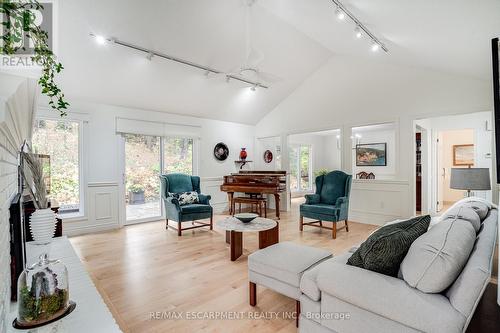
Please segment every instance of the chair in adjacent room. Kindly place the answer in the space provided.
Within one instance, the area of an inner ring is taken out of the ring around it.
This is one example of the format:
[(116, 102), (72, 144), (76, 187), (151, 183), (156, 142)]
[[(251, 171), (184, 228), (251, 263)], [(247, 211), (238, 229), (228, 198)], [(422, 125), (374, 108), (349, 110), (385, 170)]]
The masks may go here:
[[(161, 194), (165, 206), (166, 218), (166, 230), (169, 226), (178, 231), (178, 236), (181, 236), (183, 231), (196, 228), (207, 227), (211, 230), (213, 229), (213, 209), (209, 202), (212, 196), (208, 195), (200, 194), (200, 177), (177, 173), (160, 175), (161, 187)], [(188, 193), (186, 192), (196, 192), (198, 195), (198, 203), (181, 204), (174, 194)], [(182, 228), (182, 223), (192, 221), (192, 226), (188, 227)], [(177, 222), (177, 229), (169, 224), (169, 220)], [(210, 219), (210, 223), (198, 222), (203, 219)]]
[[(303, 226), (313, 226), (332, 230), (332, 236), (335, 240), (337, 231), (345, 228), (348, 233), (348, 220), (349, 198), (352, 180), (352, 176), (341, 171), (334, 171), (324, 175), (317, 176), (315, 181), (316, 185), (316, 190), (315, 194), (305, 195), (306, 202), (300, 206), (300, 231), (303, 231)], [(323, 225), (323, 221), (334, 222), (331, 228)], [(337, 230), (337, 222), (344, 221), (344, 226)], [(315, 221), (304, 223), (304, 217), (314, 219)]]

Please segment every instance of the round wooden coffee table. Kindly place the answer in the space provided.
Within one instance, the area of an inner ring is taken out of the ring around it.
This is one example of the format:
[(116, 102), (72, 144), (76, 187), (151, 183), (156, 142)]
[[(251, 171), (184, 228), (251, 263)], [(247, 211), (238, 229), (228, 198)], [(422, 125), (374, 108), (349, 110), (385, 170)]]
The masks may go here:
[(243, 249), (243, 241), (242, 232), (259, 232), (259, 250), (279, 242), (279, 226), (277, 221), (271, 219), (259, 217), (256, 218), (250, 222), (244, 223), (234, 217), (228, 217), (223, 220), (217, 222), (216, 225), (220, 228), (226, 230), (226, 242), (230, 244), (230, 253), (231, 261), (234, 261), (242, 255)]

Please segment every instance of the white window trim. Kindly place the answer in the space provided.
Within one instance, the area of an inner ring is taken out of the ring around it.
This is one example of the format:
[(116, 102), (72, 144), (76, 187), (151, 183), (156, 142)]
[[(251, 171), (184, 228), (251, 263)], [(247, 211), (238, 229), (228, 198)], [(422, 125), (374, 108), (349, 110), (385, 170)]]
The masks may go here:
[(75, 122), (79, 124), (79, 140), (78, 144), (79, 156), (79, 194), (80, 208), (78, 213), (72, 213), (60, 214), (63, 219), (63, 223), (80, 221), (88, 219), (87, 204), (87, 186), (88, 164), (87, 152), (88, 142), (88, 131), (89, 115), (84, 113), (74, 112), (68, 113), (68, 115), (62, 118), (53, 110), (46, 107), (39, 107), (35, 120), (47, 120), (71, 122)]

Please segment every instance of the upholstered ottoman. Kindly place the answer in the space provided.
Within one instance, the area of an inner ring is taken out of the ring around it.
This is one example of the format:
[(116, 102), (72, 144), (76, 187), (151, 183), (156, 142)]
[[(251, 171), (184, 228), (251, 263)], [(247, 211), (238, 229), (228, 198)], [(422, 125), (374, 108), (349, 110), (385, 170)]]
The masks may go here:
[(301, 295), (300, 286), (300, 281), (304, 272), (326, 259), (331, 258), (332, 254), (324, 250), (297, 244), (290, 242), (282, 242), (255, 252), (248, 257), (250, 305), (255, 306), (257, 301), (256, 294), (256, 284), (261, 285), (296, 300), (297, 314), (297, 319), (300, 312), (300, 304), (299, 299)]

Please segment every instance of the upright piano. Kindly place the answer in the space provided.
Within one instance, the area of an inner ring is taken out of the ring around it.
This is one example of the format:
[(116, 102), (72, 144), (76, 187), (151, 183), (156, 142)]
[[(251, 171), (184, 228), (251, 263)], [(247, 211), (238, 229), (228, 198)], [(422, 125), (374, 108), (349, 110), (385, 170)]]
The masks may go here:
[(280, 193), (286, 191), (286, 171), (264, 171), (240, 170), (240, 173), (233, 173), (224, 177), (224, 181), (220, 188), (221, 191), (228, 193), (228, 197), (230, 209), (230, 214), (233, 214), (232, 210), (233, 204), (232, 206), (233, 197), (235, 192), (258, 194), (274, 194), (276, 210), (276, 215), (279, 220), (280, 216)]

